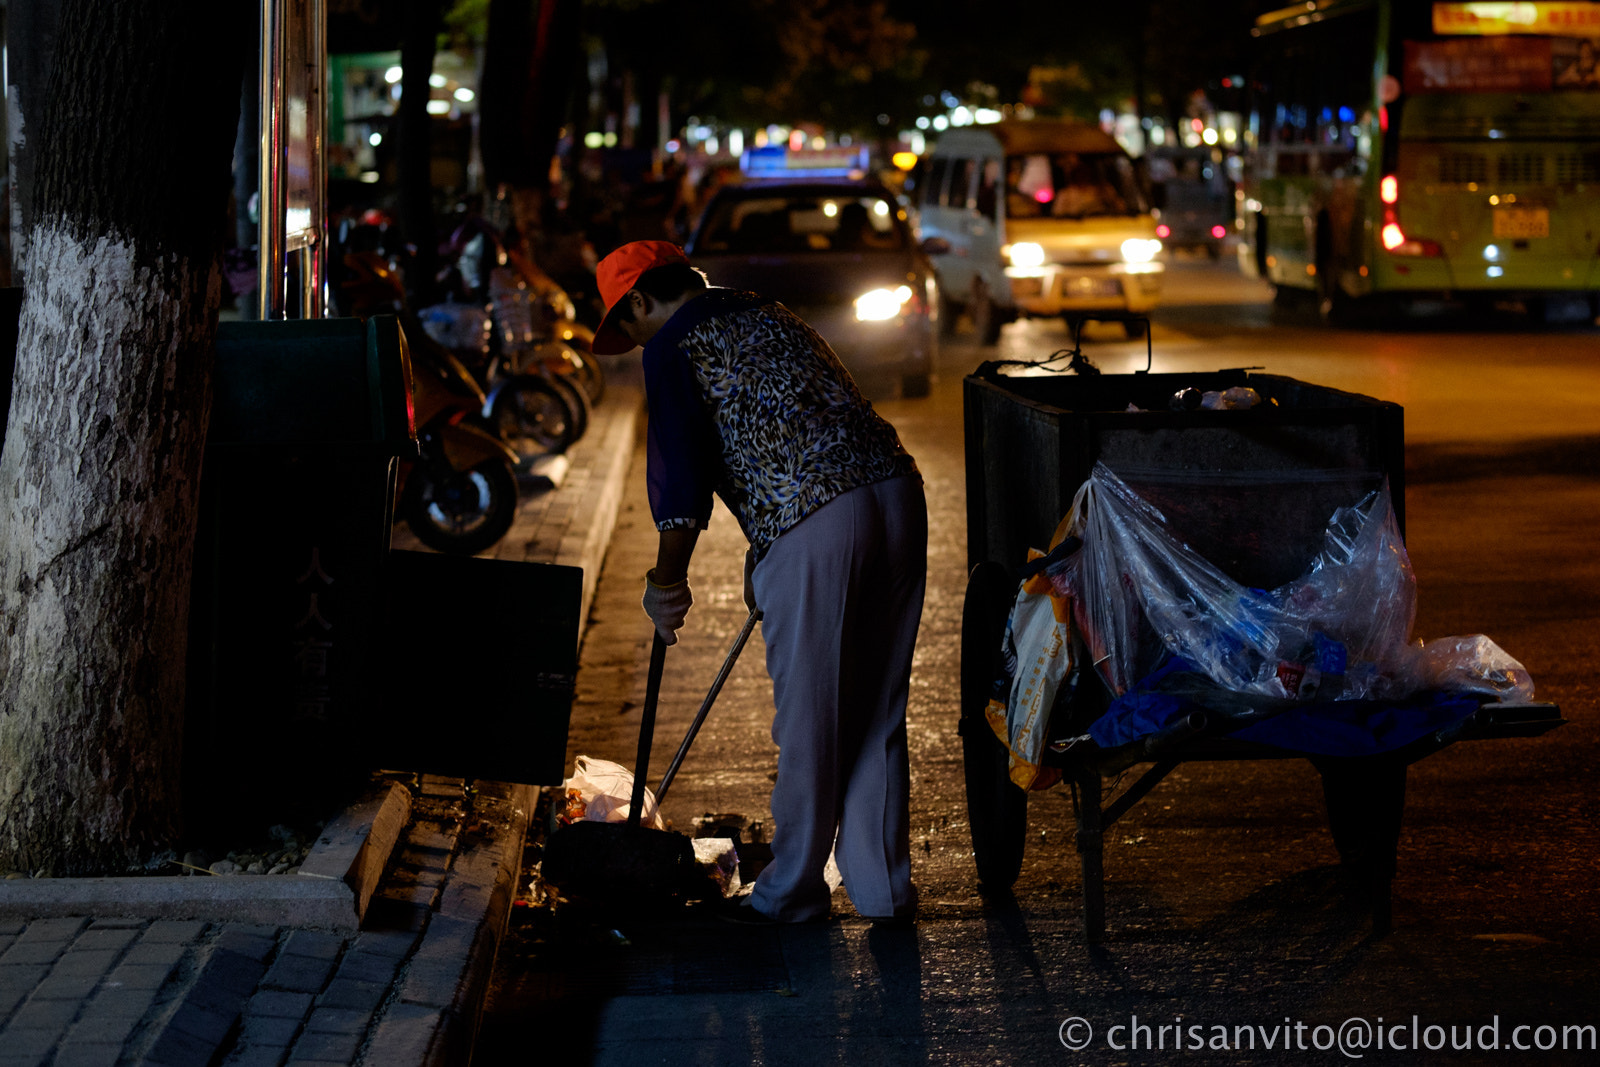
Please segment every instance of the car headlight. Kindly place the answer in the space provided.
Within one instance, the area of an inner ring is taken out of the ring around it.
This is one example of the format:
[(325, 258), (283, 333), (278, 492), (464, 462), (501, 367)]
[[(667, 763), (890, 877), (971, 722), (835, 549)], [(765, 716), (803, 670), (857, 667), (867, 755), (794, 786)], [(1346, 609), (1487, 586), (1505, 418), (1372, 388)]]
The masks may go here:
[(1158, 239), (1128, 239), (1121, 244), (1121, 251), (1124, 261), (1131, 263), (1147, 263), (1153, 260), (1163, 247)]
[(1028, 268), (1041, 266), (1045, 261), (1045, 252), (1041, 245), (1031, 242), (1020, 242), (1008, 246), (1007, 255), (1012, 266)]
[(902, 285), (895, 289), (881, 288), (872, 290), (858, 297), (854, 302), (855, 315), (858, 321), (884, 321), (898, 316), (906, 302), (911, 299), (913, 292), (909, 286)]

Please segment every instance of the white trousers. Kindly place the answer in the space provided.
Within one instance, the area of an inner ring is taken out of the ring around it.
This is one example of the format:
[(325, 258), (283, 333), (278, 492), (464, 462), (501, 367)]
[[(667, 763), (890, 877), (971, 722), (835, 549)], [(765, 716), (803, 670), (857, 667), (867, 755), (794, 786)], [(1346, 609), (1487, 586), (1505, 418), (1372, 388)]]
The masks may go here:
[(831, 896), (822, 873), (833, 850), (847, 891), (858, 912), (871, 919), (904, 916), (913, 908), (909, 848), (909, 766), (905, 719), (913, 652), (924, 598), (927, 548), (927, 511), (922, 487), (916, 477), (902, 477), (854, 489), (832, 500), (775, 541), (752, 575), (777, 707), (771, 733), (779, 748), (778, 775), (771, 799), (774, 859), (757, 880), (751, 902), (764, 914), (787, 922), (826, 916)]

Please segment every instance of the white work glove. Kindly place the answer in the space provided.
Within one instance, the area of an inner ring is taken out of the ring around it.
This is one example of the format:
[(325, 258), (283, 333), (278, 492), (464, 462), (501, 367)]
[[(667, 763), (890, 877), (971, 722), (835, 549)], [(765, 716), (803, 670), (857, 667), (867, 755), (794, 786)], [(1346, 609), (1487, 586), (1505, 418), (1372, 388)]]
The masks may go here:
[(647, 574), (646, 588), (642, 603), (646, 613), (667, 645), (675, 644), (677, 640), (676, 632), (684, 625), (685, 616), (693, 603), (693, 598), (686, 578), (676, 583), (664, 586), (656, 583), (653, 567)]

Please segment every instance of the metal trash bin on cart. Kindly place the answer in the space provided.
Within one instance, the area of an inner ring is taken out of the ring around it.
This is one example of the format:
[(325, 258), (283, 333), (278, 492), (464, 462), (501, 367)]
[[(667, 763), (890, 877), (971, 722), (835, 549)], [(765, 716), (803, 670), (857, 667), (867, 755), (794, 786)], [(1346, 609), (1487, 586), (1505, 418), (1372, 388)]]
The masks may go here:
[[(960, 727), (974, 855), (982, 884), (991, 892), (1007, 892), (1019, 874), (1025, 839), (1027, 794), (1008, 777), (1010, 755), (984, 716), (1001, 659), (1001, 642), (1029, 548), (1044, 549), (1094, 465), (1101, 463), (1155, 501), (1176, 535), (1245, 588), (1272, 590), (1298, 577), (1322, 547), (1329, 518), (1387, 483), (1399, 531), (1404, 531), (1404, 426), (1399, 405), (1280, 376), (1233, 370), (1196, 374), (1003, 374), (990, 362), (964, 381), (969, 578), (962, 627)], [(1312, 760), (1322, 774), (1331, 830), (1342, 859), (1370, 897), (1375, 931), (1390, 926), (1389, 895), (1408, 765), (1458, 740), (1538, 735), (1564, 723), (1554, 704), (1485, 702), (1463, 720), (1381, 755)], [(1104, 934), (1103, 832), (1183, 761), (1306, 758), (1305, 753), (1225, 736), (1232, 729), (1203, 715), (1116, 749), (1080, 744), (1046, 748), (1045, 759), (1074, 790), (1087, 942), (1098, 943)], [(1050, 710), (1049, 737), (1081, 736), (1112, 699), (1095, 670), (1083, 670), (1083, 682)], [(1249, 410), (1169, 410), (1169, 399), (1185, 388), (1219, 392), (1236, 387), (1252, 387), (1263, 401)], [(1102, 778), (1141, 763), (1154, 764), (1116, 799), (1106, 804)]]

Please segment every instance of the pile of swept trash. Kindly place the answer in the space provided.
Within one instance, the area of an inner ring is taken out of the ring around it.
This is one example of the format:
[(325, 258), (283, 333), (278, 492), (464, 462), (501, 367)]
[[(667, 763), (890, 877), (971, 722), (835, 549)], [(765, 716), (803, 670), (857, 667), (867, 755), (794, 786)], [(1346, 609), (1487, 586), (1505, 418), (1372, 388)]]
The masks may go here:
[[(689, 842), (694, 854), (694, 871), (676, 895), (685, 901), (735, 897), (748, 892), (772, 855), (765, 824), (737, 813), (707, 812), (693, 819)], [(579, 822), (625, 824), (629, 818), (634, 773), (616, 763), (580, 754), (571, 775), (554, 796), (545, 832), (551, 836)], [(639, 823), (646, 829), (665, 831), (673, 829), (659, 811), (654, 792), (646, 788)], [(551, 885), (540, 870), (528, 888), (533, 899), (553, 901), (573, 891), (571, 887)], [(831, 857), (825, 876), (834, 889), (842, 880)]]

